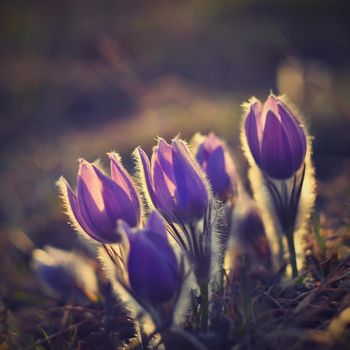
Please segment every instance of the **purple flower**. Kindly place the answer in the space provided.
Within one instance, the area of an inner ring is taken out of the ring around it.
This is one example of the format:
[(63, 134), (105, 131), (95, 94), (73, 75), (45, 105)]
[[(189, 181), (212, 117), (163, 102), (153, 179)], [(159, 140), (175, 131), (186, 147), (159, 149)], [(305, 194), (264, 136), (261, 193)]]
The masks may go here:
[(257, 266), (262, 265), (267, 268), (271, 268), (271, 255), (272, 257), (270, 246), (265, 232), (265, 228), (260, 213), (255, 205), (249, 205), (244, 211), (235, 216), (235, 228), (234, 230), (240, 244), (249, 257), (252, 263)]
[(133, 227), (137, 226), (140, 221), (140, 204), (137, 193), (129, 176), (118, 160), (117, 154), (109, 154), (111, 170), (111, 178), (105, 175), (94, 165), (84, 160), (81, 160), (77, 180), (77, 194), (74, 193), (64, 177), (60, 182), (60, 187), (67, 200), (68, 209), (70, 209), (72, 220), (84, 231), (91, 237), (96, 240), (103, 243), (111, 243), (119, 241), (120, 237), (116, 231), (117, 220), (122, 219)]
[(202, 176), (184, 141), (177, 139), (172, 140), (171, 145), (167, 144), (163, 139), (159, 139), (158, 144), (154, 149), (150, 162), (144, 151), (140, 148), (138, 148), (145, 179), (146, 186), (151, 199), (155, 207), (164, 215), (169, 219), (175, 222), (187, 223), (196, 221), (200, 219), (204, 216), (208, 203), (208, 192)]
[(214, 194), (224, 201), (226, 201), (229, 195), (233, 195), (236, 191), (236, 173), (232, 157), (230, 155), (224, 142), (217, 137), (214, 133), (210, 133), (207, 137), (204, 137), (198, 148), (196, 155), (196, 159), (204, 171), (207, 175), (212, 187)]
[(251, 153), (256, 163), (261, 169), (264, 172), (272, 178), (280, 180), (289, 178), (298, 171), (305, 159), (307, 144), (305, 130), (298, 119), (280, 98), (270, 94), (263, 107), (259, 100), (253, 99), (250, 102), (248, 113), (245, 120), (245, 133)]
[(122, 223), (123, 228), (129, 240), (130, 248), (127, 264), (130, 285), (133, 292), (140, 300), (147, 303), (158, 304), (168, 302), (172, 300), (178, 291), (181, 283), (180, 274), (177, 259), (173, 250), (168, 241), (165, 224), (157, 213), (153, 212), (150, 216), (147, 224), (144, 229), (133, 229), (126, 223)]
[(86, 258), (76, 253), (71, 252), (48, 246), (43, 249), (35, 249), (32, 254), (32, 267), (40, 280), (50, 293), (59, 296), (67, 297), (71, 296), (79, 299), (88, 297), (91, 300), (96, 301), (98, 290), (98, 284), (94, 268), (90, 261)]

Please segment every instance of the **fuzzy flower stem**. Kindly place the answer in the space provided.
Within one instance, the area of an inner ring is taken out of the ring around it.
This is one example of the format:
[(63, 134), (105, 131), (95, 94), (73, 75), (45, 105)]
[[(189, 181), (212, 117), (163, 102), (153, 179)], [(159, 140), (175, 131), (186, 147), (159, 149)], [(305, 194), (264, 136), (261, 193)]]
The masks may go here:
[(247, 259), (246, 255), (242, 255), (242, 262), (241, 260), (242, 265), (239, 270), (239, 281), (240, 279), (239, 287), (241, 303), (242, 310), (243, 316), (243, 325), (244, 327), (247, 323), (250, 316), (249, 305), (249, 292), (248, 287), (247, 270), (246, 265), (247, 267)]
[(208, 323), (209, 303), (209, 292), (208, 283), (204, 282), (199, 285), (201, 295), (200, 314), (200, 329), (203, 331), (207, 331)]
[(298, 276), (298, 272), (296, 256), (294, 238), (294, 236), (292, 231), (288, 232), (287, 231), (287, 236), (286, 234), (288, 246), (289, 250), (291, 267), (292, 267), (292, 277), (295, 278)]
[(284, 253), (285, 249), (284, 248), (284, 244), (283, 237), (279, 235), (278, 235), (277, 239), (278, 243), (278, 260), (281, 267), (284, 263), (285, 262), (284, 257)]
[(106, 313), (104, 319), (104, 329), (108, 332), (109, 330), (112, 313), (113, 298), (112, 293), (112, 287), (110, 282), (108, 282), (107, 285), (104, 286), (104, 290), (103, 290), (105, 301), (105, 307)]

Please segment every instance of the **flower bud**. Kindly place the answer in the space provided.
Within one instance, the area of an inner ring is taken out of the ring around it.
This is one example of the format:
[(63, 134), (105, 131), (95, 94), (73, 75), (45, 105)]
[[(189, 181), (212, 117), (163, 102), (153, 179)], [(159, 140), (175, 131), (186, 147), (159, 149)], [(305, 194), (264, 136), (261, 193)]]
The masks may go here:
[(272, 263), (272, 255), (270, 246), (266, 234), (264, 225), (259, 211), (255, 204), (250, 199), (246, 198), (237, 204), (234, 212), (233, 239), (237, 242), (241, 252), (244, 252), (248, 257), (252, 267), (264, 268), (271, 269)]
[(98, 289), (98, 285), (96, 275), (92, 264), (85, 258), (78, 254), (48, 246), (44, 249), (34, 249), (32, 256), (32, 266), (40, 280), (50, 293), (57, 296), (72, 297), (80, 298), (85, 296), (94, 301), (97, 297)]
[(175, 138), (169, 146), (163, 139), (159, 139), (158, 144), (154, 149), (150, 162), (144, 151), (140, 148), (138, 148), (146, 185), (149, 195), (155, 207), (168, 219), (177, 222), (187, 223), (197, 221), (203, 217), (208, 205), (208, 193), (206, 185), (202, 176), (184, 141)]
[(202, 138), (196, 153), (196, 159), (206, 174), (211, 185), (214, 194), (224, 202), (231, 196), (235, 194), (237, 190), (236, 175), (235, 167), (232, 159), (224, 142), (213, 133), (211, 133), (207, 136)]
[(288, 106), (278, 97), (270, 95), (263, 106), (259, 100), (253, 98), (250, 102), (248, 112), (245, 119), (245, 133), (250, 151), (258, 167), (266, 174), (272, 178), (279, 180), (288, 179), (299, 170), (305, 160), (307, 142), (304, 128)]
[(80, 165), (77, 182), (77, 194), (74, 193), (65, 179), (61, 178), (59, 185), (64, 197), (67, 198), (67, 204), (72, 221), (83, 231), (88, 234), (91, 238), (103, 243), (111, 243), (119, 241), (120, 237), (116, 232), (116, 228), (117, 220), (122, 219), (133, 227), (138, 225), (140, 221), (140, 204), (137, 193), (131, 180), (125, 169), (123, 168), (115, 154), (109, 154), (111, 166), (111, 178), (105, 175), (94, 165), (84, 160), (80, 160)]
[(158, 213), (154, 212), (150, 216), (147, 224), (144, 229), (132, 229), (127, 223), (122, 223), (123, 228), (128, 238), (130, 245), (127, 267), (131, 289), (140, 300), (156, 305), (171, 301), (177, 293), (181, 284), (180, 273), (176, 256), (167, 238), (167, 234), (165, 225)]

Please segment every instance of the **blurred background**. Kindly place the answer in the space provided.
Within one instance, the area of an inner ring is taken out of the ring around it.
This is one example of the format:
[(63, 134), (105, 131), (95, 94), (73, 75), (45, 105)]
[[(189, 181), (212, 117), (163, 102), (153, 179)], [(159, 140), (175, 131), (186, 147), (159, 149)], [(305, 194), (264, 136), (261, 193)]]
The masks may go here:
[(116, 150), (122, 154), (128, 169), (132, 170), (131, 152), (139, 144), (149, 151), (157, 135), (169, 138), (179, 133), (188, 140), (195, 131), (207, 132), (212, 131), (225, 138), (235, 151), (241, 173), (245, 173), (246, 164), (242, 158), (239, 145), (239, 128), (242, 112), (240, 104), (253, 95), (264, 99), (270, 91), (287, 94), (304, 115), (314, 137), (314, 155), (319, 183), (318, 207), (329, 215), (344, 220), (350, 213), (349, 188), (350, 152), (350, 3), (346, 1), (297, 0), (293, 1), (273, 0), (201, 0), (177, 1), (45, 0), (21, 1), (13, 0), (0, 3), (0, 225), (0, 276), (2, 291), (16, 288), (26, 280), (30, 250), (48, 243), (70, 249), (77, 240), (63, 213), (54, 182), (63, 174), (74, 187), (79, 156), (91, 161), (99, 157), (106, 163), (105, 151)]

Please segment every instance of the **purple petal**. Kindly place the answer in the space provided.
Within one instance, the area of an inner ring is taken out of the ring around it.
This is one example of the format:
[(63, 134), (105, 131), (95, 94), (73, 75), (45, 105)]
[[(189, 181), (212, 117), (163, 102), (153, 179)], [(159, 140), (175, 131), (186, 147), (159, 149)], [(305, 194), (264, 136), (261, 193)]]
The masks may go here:
[(196, 155), (196, 159), (199, 164), (202, 168), (204, 170), (205, 170), (207, 166), (208, 156), (209, 158), (209, 153), (205, 147), (205, 145), (203, 142), (198, 148)]
[(62, 177), (61, 185), (65, 187), (61, 189), (65, 191), (66, 192), (69, 205), (72, 213), (77, 222), (83, 231), (90, 235), (93, 239), (100, 240), (98, 235), (93, 231), (93, 227), (92, 230), (85, 221), (81, 213), (79, 206), (78, 200), (76, 196), (69, 185), (67, 181)]
[(256, 210), (250, 210), (247, 214), (238, 220), (237, 224), (238, 226), (237, 231), (240, 240), (246, 244), (252, 244), (252, 241), (256, 240), (261, 235), (265, 236), (265, 229), (261, 217)]
[(157, 199), (159, 208), (162, 212), (167, 213), (170, 218), (172, 218), (172, 214), (174, 210), (175, 206), (175, 200), (174, 195), (175, 189), (175, 185), (166, 175), (161, 168), (157, 159), (153, 164), (153, 168), (152, 170), (153, 174), (153, 178), (155, 185), (155, 191), (157, 195)]
[(144, 177), (144, 178), (148, 192), (153, 203), (156, 207), (159, 207), (159, 204), (156, 193), (155, 193), (153, 185), (153, 181), (151, 172), (149, 159), (146, 154), (142, 149), (142, 148), (138, 147), (137, 149), (140, 156), (141, 163), (143, 171)]
[(147, 226), (146, 224), (145, 230), (150, 233), (163, 236), (167, 239), (166, 227), (164, 222), (160, 215), (155, 211), (153, 212), (152, 212), (148, 219)]
[(262, 114), (265, 116), (270, 111), (276, 116), (279, 121), (281, 121), (280, 118), (278, 111), (278, 107), (279, 101), (277, 97), (275, 95), (271, 94), (270, 94), (264, 104)]
[(102, 194), (106, 210), (115, 226), (117, 220), (122, 219), (127, 222), (130, 226), (134, 227), (138, 225), (140, 220), (140, 209), (138, 201), (135, 207), (135, 203), (130, 200), (130, 198), (123, 188), (121, 187), (107, 176), (105, 175), (94, 166), (94, 169), (102, 184)]
[(175, 195), (177, 207), (177, 211), (182, 220), (187, 221), (195, 220), (200, 218), (204, 215), (208, 202), (208, 196), (206, 187), (201, 177), (197, 171), (193, 160), (191, 159), (190, 154), (186, 146), (182, 141), (174, 140), (172, 144), (173, 164), (176, 183)]
[(169, 247), (163, 236), (159, 236), (157, 245), (150, 240), (146, 238), (144, 234), (142, 232), (138, 233), (130, 246), (130, 251), (128, 261), (128, 269), (130, 284), (136, 295), (143, 299), (156, 304), (170, 301), (174, 296), (176, 292), (178, 283), (176, 266), (173, 265), (173, 259), (177, 260), (174, 254), (170, 249), (164, 251), (164, 247)]
[(291, 150), (292, 158), (292, 166), (295, 172), (299, 169), (301, 165), (304, 161), (306, 152), (306, 138), (304, 130), (294, 116), (290, 113), (288, 111), (281, 102), (279, 105), (279, 112), (281, 117), (281, 121), (288, 138), (289, 144)]
[(110, 179), (101, 173), (97, 168), (85, 161), (83, 161), (80, 166), (78, 178), (78, 201), (82, 216), (89, 227), (93, 230), (99, 241), (104, 242), (115, 242), (119, 240), (119, 236), (115, 232), (117, 219), (122, 218), (127, 221), (130, 225), (137, 225), (137, 219), (135, 214), (134, 214), (128, 197), (123, 190)]
[(222, 141), (213, 133), (210, 133), (199, 146), (196, 155), (196, 159), (198, 163), (199, 163), (203, 170), (205, 170), (207, 166), (208, 159), (211, 153), (212, 153), (219, 147), (223, 147), (224, 145)]
[(160, 166), (167, 177), (174, 183), (175, 181), (173, 170), (172, 152), (171, 147), (169, 144), (167, 144), (165, 140), (161, 139), (159, 139), (158, 146), (156, 149), (156, 160), (158, 160)]
[(215, 134), (211, 132), (206, 139), (205, 144), (205, 148), (209, 151), (207, 152), (211, 153), (216, 149), (219, 147), (223, 147), (224, 145), (224, 144)]
[(111, 177), (124, 191), (128, 195), (130, 200), (133, 205), (137, 217), (140, 217), (141, 214), (139, 198), (132, 181), (131, 180), (129, 175), (124, 168), (120, 163), (117, 158), (115, 154), (109, 153), (108, 155), (110, 159), (111, 173)]
[(261, 146), (259, 140), (257, 122), (258, 115), (257, 117), (256, 112), (257, 109), (253, 107), (256, 104), (252, 104), (248, 113), (246, 117), (245, 124), (245, 131), (247, 140), (249, 147), (249, 148), (254, 159), (258, 166), (261, 167)]
[(169, 269), (169, 273), (173, 275), (178, 273), (178, 264), (176, 256), (172, 247), (169, 242), (165, 231), (160, 234), (156, 232), (150, 231), (145, 231), (141, 233), (148, 239), (148, 241), (152, 242), (159, 253), (163, 264), (166, 264)]
[(37, 269), (38, 276), (42, 280), (52, 289), (57, 292), (65, 296), (71, 295), (75, 292), (79, 291), (76, 280), (72, 274), (64, 266), (58, 265), (50, 265), (40, 264)]
[(265, 231), (265, 228), (263, 222), (259, 213), (256, 209), (252, 208), (247, 214), (237, 220), (237, 231), (238, 238), (245, 248), (249, 254), (254, 254), (253, 258), (257, 259), (259, 263), (260, 262), (264, 263), (265, 266), (270, 266), (271, 262), (271, 251)]
[(212, 186), (214, 193), (223, 200), (225, 201), (230, 191), (234, 190), (236, 174), (234, 164), (224, 142), (213, 133), (210, 133), (199, 146), (196, 156), (197, 160), (206, 174)]
[(136, 235), (137, 228), (132, 228), (128, 223), (121, 219), (117, 220), (117, 228), (118, 232), (119, 230), (125, 233), (127, 238), (128, 239), (130, 244), (132, 244), (132, 242)]
[(266, 117), (266, 122), (262, 144), (262, 168), (270, 177), (277, 179), (284, 179), (289, 178), (293, 174), (291, 150), (290, 149), (288, 139), (285, 131), (282, 125), (273, 112), (269, 111)]
[(231, 180), (226, 171), (225, 153), (223, 147), (218, 147), (209, 157), (206, 171), (208, 178), (212, 186), (213, 191), (221, 198), (225, 198), (230, 190), (231, 184)]

